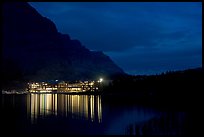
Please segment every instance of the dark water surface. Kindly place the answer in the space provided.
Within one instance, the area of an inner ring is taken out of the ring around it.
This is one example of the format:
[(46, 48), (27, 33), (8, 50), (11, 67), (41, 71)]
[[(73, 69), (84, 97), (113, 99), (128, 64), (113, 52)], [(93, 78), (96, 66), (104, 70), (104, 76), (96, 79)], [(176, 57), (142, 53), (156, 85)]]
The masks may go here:
[(188, 134), (188, 130), (190, 126), (187, 112), (181, 111), (164, 111), (154, 108), (133, 104), (126, 104), (126, 99), (122, 100), (118, 103), (105, 102), (100, 95), (76, 95), (54, 94), (29, 94), (25, 95), (2, 95), (2, 108), (3, 116), (2, 118), (4, 123), (2, 124), (4, 132), (7, 134), (34, 135), (62, 135), (75, 134), (114, 135), (181, 135)]

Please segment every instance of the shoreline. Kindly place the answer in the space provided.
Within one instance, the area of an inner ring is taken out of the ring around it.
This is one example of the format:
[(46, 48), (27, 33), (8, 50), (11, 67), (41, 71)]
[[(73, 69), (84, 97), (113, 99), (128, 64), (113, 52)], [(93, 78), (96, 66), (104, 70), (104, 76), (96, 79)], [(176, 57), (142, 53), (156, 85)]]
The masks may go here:
[(94, 92), (69, 92), (71, 93), (59, 92), (53, 93), (49, 92), (41, 93), (36, 93), (24, 92), (20, 93), (22, 92), (14, 92), (16, 93), (11, 92), (7, 92), (5, 93), (5, 92), (1, 94), (3, 95), (21, 95), (36, 94), (58, 94), (73, 95), (102, 95), (102, 93), (96, 92), (92, 93)]

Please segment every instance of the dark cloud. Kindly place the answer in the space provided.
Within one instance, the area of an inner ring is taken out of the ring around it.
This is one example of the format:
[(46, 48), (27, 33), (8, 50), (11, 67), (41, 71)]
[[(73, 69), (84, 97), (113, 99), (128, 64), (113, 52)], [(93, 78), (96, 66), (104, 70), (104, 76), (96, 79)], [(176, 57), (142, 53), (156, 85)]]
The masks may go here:
[(160, 70), (177, 69), (184, 69), (193, 66), (201, 66), (202, 32), (202, 2), (144, 2), (116, 2), (58, 2), (30, 2), (30, 4), (38, 10), (42, 15), (47, 17), (54, 21), (59, 31), (70, 35), (72, 39), (79, 39), (83, 45), (92, 50), (99, 50), (103, 51), (113, 58), (113, 60), (127, 72), (134, 74), (141, 72), (156, 72), (160, 68)]

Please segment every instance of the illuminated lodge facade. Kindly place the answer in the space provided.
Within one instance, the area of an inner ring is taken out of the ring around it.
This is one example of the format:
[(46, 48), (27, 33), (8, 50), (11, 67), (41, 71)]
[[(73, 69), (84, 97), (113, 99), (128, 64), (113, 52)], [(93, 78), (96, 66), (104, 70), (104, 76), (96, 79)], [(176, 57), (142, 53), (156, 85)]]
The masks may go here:
[(99, 89), (99, 85), (101, 81), (96, 81), (98, 82), (92, 81), (81, 81), (74, 83), (64, 82), (66, 81), (57, 82), (59, 80), (54, 81), (56, 82), (35, 82), (28, 83), (28, 91), (31, 93), (56, 93), (54, 92), (60, 93), (77, 92), (95, 91), (97, 91)]

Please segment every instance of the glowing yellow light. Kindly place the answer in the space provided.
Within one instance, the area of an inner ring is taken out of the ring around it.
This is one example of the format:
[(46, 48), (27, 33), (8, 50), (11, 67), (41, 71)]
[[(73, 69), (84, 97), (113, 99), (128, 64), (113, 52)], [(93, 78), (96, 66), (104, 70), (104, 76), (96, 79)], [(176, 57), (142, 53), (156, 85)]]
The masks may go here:
[(102, 82), (104, 80), (101, 78), (100, 77), (99, 82)]

